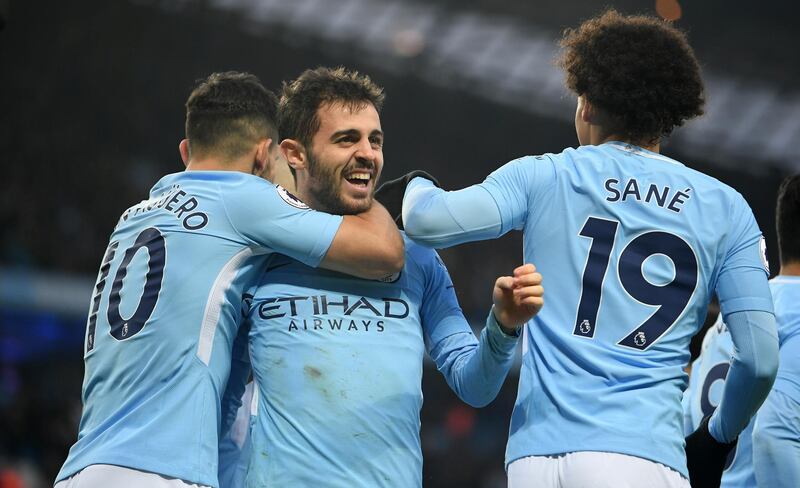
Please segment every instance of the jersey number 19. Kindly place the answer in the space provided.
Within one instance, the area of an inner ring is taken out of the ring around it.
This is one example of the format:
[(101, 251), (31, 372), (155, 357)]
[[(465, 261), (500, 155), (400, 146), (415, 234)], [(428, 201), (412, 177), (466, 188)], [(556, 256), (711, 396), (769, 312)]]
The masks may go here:
[[(616, 343), (617, 345), (644, 351), (658, 340), (675, 322), (681, 315), (692, 297), (697, 281), (698, 265), (695, 253), (686, 241), (676, 235), (661, 231), (650, 231), (637, 236), (627, 244), (619, 256), (617, 271), (620, 283), (629, 296), (638, 302), (658, 308), (649, 318)], [(603, 290), (603, 285), (615, 240), (619, 221), (588, 217), (579, 235), (592, 240), (582, 279), (582, 289), (573, 334), (593, 339)], [(664, 255), (672, 261), (676, 274), (670, 282), (663, 285), (655, 285), (647, 281), (643, 273), (643, 264), (650, 257), (657, 254)]]

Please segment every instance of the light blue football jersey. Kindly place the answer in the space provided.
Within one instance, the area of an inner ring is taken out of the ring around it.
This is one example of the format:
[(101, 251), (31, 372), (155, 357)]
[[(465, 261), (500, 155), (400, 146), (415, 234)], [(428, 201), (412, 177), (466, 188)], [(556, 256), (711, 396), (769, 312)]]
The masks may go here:
[(776, 487), (800, 487), (800, 277), (780, 275), (770, 281), (774, 301), (780, 346), (780, 363), (776, 380), (768, 397), (758, 412), (753, 434), (753, 460), (756, 479), (759, 486)]
[[(684, 395), (684, 411), (687, 435), (696, 429), (705, 415), (709, 415), (720, 402), (723, 385), (734, 348), (730, 334), (720, 317), (704, 338), (700, 357), (693, 363), (689, 386)], [(796, 339), (800, 333), (800, 277), (784, 276), (779, 275), (770, 281), (770, 288), (774, 300), (780, 347), (781, 363), (773, 390), (787, 395), (800, 404), (800, 370), (791, 366), (797, 363), (800, 352), (794, 344), (800, 344)], [(736, 449), (730, 458), (722, 479), (721, 488), (751, 488), (757, 485), (753, 464), (753, 430), (757, 417), (754, 418), (739, 436)], [(785, 479), (788, 467), (783, 465), (783, 473), (778, 472), (766, 474)], [(794, 457), (795, 472), (800, 471), (800, 460), (789, 454), (790, 459)], [(797, 417), (800, 411), (783, 411), (785, 415)], [(800, 447), (800, 435), (796, 435), (797, 443)], [(766, 486), (779, 486), (774, 483), (767, 483)], [(800, 432), (800, 425), (795, 429)]]
[(800, 277), (780, 275), (770, 280), (770, 286), (774, 302), (780, 349), (780, 365), (773, 389), (784, 393), (796, 402), (800, 402), (800, 354), (798, 336), (800, 336)]
[[(688, 380), (683, 370), (689, 359), (688, 343), (703, 323), (710, 297), (716, 288), (724, 314), (749, 310), (772, 311), (761, 232), (746, 201), (730, 187), (667, 157), (627, 144), (613, 142), (516, 160), (498, 169), (479, 185), (492, 196), (502, 217), (501, 234), (517, 228), (523, 231), (524, 261), (534, 263), (547, 282), (547, 305), (525, 328), (519, 391), (511, 421), (506, 463), (527, 456), (582, 451), (616, 452), (650, 459), (670, 467), (687, 477), (680, 398)], [(725, 276), (748, 271), (765, 281), (761, 288)]]
[(446, 269), (436, 253), (406, 240), (406, 261), (402, 273), (385, 282), (361, 280), (325, 270), (314, 269), (287, 258), (273, 256), (259, 287), (254, 292), (248, 322), (250, 326), (250, 354), (259, 391), (258, 413), (252, 432), (251, 456), (246, 483), (249, 487), (317, 486), (351, 488), (410, 488), (422, 486), (422, 455), (419, 437), (423, 356), (427, 350), (450, 385), (463, 400), (475, 405), (484, 405), (495, 397), (510, 367), (517, 338), (505, 335), (491, 318), (478, 341), (463, 316)]
[(91, 304), (86, 333), (82, 415), (78, 438), (56, 480), (64, 479), (93, 463), (119, 465), (210, 486), (217, 486), (217, 456), (221, 401), (231, 366), (231, 349), (242, 319), (242, 292), (258, 278), (266, 255), (279, 251), (314, 266), (320, 264), (340, 224), (342, 218), (312, 211), (281, 189), (260, 178), (245, 173), (222, 171), (188, 171), (163, 177), (151, 190), (150, 198), (126, 210), (114, 230), (101, 267)]
[[(693, 363), (688, 387), (684, 394), (685, 435), (689, 435), (697, 428), (704, 417), (711, 414), (721, 401), (724, 382), (730, 366), (730, 360), (735, 350), (731, 336), (720, 315), (716, 322), (707, 332), (702, 342), (701, 354)], [(736, 448), (729, 457), (722, 479), (721, 488), (752, 488), (757, 485), (752, 467), (752, 433), (754, 421), (752, 419), (745, 429), (739, 436)]]

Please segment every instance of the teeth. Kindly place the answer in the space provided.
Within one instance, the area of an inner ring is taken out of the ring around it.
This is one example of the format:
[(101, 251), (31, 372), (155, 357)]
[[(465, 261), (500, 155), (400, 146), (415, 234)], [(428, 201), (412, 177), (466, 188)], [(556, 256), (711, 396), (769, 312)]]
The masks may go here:
[(357, 173), (349, 176), (349, 179), (362, 180), (368, 180), (370, 179), (370, 175), (365, 173)]

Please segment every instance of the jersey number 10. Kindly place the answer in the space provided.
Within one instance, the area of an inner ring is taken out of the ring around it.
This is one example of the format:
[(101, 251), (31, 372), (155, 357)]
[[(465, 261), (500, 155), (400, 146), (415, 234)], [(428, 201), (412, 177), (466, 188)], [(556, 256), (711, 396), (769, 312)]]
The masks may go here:
[[(627, 244), (619, 256), (617, 273), (622, 286), (629, 296), (638, 302), (658, 308), (646, 321), (636, 327), (626, 336), (618, 341), (617, 345), (644, 351), (658, 340), (675, 322), (681, 315), (692, 297), (697, 281), (698, 265), (695, 253), (686, 241), (676, 235), (661, 231), (650, 231), (637, 236)], [(598, 312), (602, 298), (603, 286), (616, 236), (619, 221), (589, 217), (579, 235), (593, 240), (582, 277), (582, 290), (573, 335), (590, 338), (594, 337)], [(655, 285), (647, 281), (643, 273), (643, 264), (650, 257), (657, 254), (664, 255), (672, 261), (675, 271), (673, 280), (663, 285)]]
[[(128, 339), (141, 331), (153, 312), (161, 289), (166, 254), (165, 241), (159, 230), (151, 227), (139, 233), (133, 245), (125, 251), (122, 261), (113, 278), (106, 314), (110, 327), (110, 335), (119, 341)], [(122, 318), (120, 310), (121, 294), (128, 267), (135, 255), (141, 248), (146, 248), (148, 253), (148, 269), (142, 294), (134, 313), (128, 318)], [(115, 241), (110, 243), (106, 251), (95, 288), (87, 328), (86, 349), (87, 353), (94, 348), (96, 326), (102, 295), (110, 269), (118, 248), (119, 242)]]

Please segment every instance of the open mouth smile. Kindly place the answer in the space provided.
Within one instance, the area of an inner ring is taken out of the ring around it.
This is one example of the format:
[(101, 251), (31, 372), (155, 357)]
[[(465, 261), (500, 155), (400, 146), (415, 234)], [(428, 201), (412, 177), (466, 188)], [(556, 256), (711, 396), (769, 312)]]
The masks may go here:
[(372, 179), (372, 175), (369, 173), (353, 173), (344, 178), (352, 185), (366, 188), (369, 184)]

